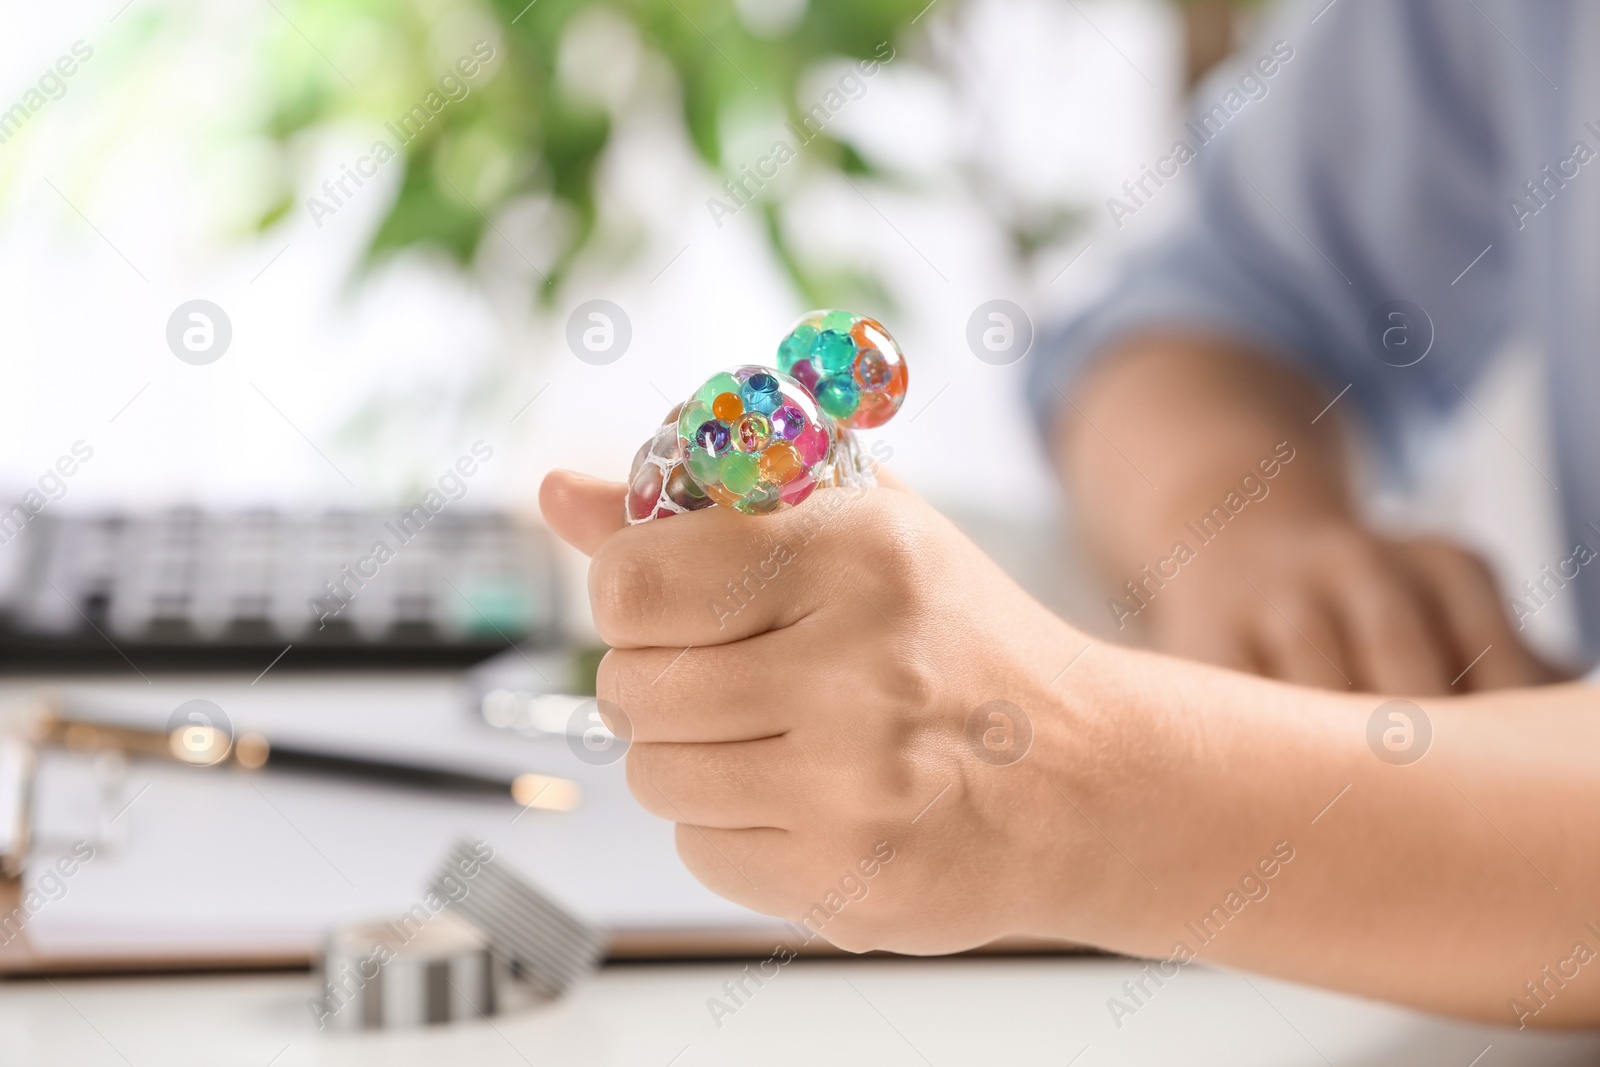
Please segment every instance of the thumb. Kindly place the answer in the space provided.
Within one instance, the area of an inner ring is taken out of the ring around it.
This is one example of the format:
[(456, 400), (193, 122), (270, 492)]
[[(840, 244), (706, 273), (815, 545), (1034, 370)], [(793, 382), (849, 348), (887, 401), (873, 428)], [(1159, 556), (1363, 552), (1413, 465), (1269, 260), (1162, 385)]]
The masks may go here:
[(627, 486), (622, 483), (604, 481), (570, 471), (556, 470), (546, 476), (539, 491), (539, 504), (546, 523), (560, 538), (591, 557), (606, 538), (626, 525), (624, 508)]

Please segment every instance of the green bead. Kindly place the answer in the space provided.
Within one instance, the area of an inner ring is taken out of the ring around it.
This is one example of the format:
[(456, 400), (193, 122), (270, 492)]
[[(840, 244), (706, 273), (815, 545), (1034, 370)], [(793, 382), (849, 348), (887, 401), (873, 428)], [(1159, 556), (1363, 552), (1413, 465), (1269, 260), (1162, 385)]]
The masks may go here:
[(699, 448), (691, 448), (686, 462), (691, 477), (702, 486), (715, 484), (720, 476), (720, 464), (718, 458)]
[(819, 331), (812, 325), (801, 323), (781, 343), (778, 350), (778, 369), (784, 373), (791, 373), (794, 364), (808, 357), (813, 343)]
[(764, 514), (774, 510), (782, 503), (779, 490), (775, 487), (758, 486), (751, 491), (740, 503), (736, 505), (737, 509), (748, 514)]
[(680, 413), (677, 425), (680, 437), (692, 441), (699, 426), (713, 417), (709, 405), (699, 400), (692, 400), (684, 405)]
[(756, 456), (731, 451), (718, 460), (719, 467), (718, 474), (723, 486), (732, 493), (742, 496), (757, 484), (759, 473), (759, 464)]
[(854, 342), (847, 333), (828, 330), (818, 335), (811, 348), (811, 357), (824, 373), (833, 373), (841, 371), (851, 366), (856, 353)]
[(845, 419), (854, 413), (859, 403), (860, 395), (854, 384), (847, 375), (836, 375), (825, 378), (819, 383), (815, 394), (819, 406), (830, 416), (836, 419)]
[(740, 388), (739, 382), (732, 374), (724, 372), (711, 377), (696, 393), (694, 399), (709, 406), (718, 395), (730, 392), (738, 395)]
[(849, 312), (840, 310), (833, 310), (826, 313), (823, 318), (822, 326), (823, 330), (829, 330), (847, 334), (859, 317)]

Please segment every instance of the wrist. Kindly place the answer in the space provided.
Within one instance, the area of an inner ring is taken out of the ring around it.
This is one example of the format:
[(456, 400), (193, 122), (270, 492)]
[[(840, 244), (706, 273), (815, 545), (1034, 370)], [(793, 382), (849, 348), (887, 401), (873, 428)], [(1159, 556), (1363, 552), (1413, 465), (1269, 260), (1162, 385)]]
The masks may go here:
[(1044, 711), (1035, 725), (1034, 750), (1024, 762), (1029, 806), (1037, 815), (1037, 846), (1024, 861), (1032, 890), (1027, 896), (1025, 933), (1119, 948), (1138, 943), (1140, 923), (1156, 905), (1165, 845), (1156, 823), (1167, 804), (1164, 770), (1195, 764), (1195, 721), (1154, 694), (1169, 690), (1161, 683), (1152, 684), (1152, 670), (1171, 661), (1085, 638), (1084, 651), (1059, 677), (1046, 683), (1037, 702)]

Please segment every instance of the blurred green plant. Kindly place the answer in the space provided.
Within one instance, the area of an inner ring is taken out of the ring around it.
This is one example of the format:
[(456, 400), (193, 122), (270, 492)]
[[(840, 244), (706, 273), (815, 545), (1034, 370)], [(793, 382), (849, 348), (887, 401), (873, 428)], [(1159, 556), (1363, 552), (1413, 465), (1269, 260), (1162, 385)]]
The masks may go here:
[[(546, 216), (555, 249), (544, 270), (540, 297), (548, 303), (603, 222), (597, 190), (601, 159), (612, 138), (615, 113), (592, 93), (573, 90), (586, 65), (624, 64), (623, 49), (634, 42), (643, 55), (665, 60), (677, 80), (684, 129), (698, 157), (722, 177), (736, 177), (739, 162), (728, 158), (728, 119), (751, 114), (785, 115), (798, 125), (804, 110), (797, 93), (806, 74), (827, 60), (881, 58), (880, 47), (904, 37), (929, 0), (704, 0), (299, 0), (275, 0), (282, 22), (268, 64), (272, 81), (266, 131), (288, 154), (302, 133), (339, 120), (391, 123), (426, 96), (478, 38), (496, 45), (495, 75), (434, 115), (392, 165), (404, 167), (399, 192), (368, 248), (368, 262), (394, 250), (425, 244), (437, 246), (468, 263), (506, 205), (523, 197), (549, 197), (557, 209)], [(789, 238), (784, 201), (766, 196), (759, 205), (776, 259), (809, 302), (824, 306), (846, 289), (884, 296), (872, 279), (851, 268), (820, 269), (806, 263)], [(824, 131), (803, 148), (808, 166), (875, 176), (875, 167), (850, 145)], [(574, 27), (599, 17), (623, 28), (615, 54), (571, 47)], [(300, 205), (288, 184), (259, 224), (266, 228)]]

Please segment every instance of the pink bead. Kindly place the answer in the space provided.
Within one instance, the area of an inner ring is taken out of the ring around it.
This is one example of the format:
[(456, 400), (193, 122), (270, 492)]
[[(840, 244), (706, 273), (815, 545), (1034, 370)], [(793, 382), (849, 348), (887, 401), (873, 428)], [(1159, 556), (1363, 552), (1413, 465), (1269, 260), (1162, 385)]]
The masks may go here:
[(805, 474), (784, 486), (780, 491), (780, 498), (783, 503), (790, 505), (797, 504), (807, 498), (816, 489), (817, 484), (809, 474)]
[(803, 462), (808, 466), (820, 463), (827, 456), (829, 449), (829, 440), (827, 435), (815, 422), (807, 425), (793, 443)]

